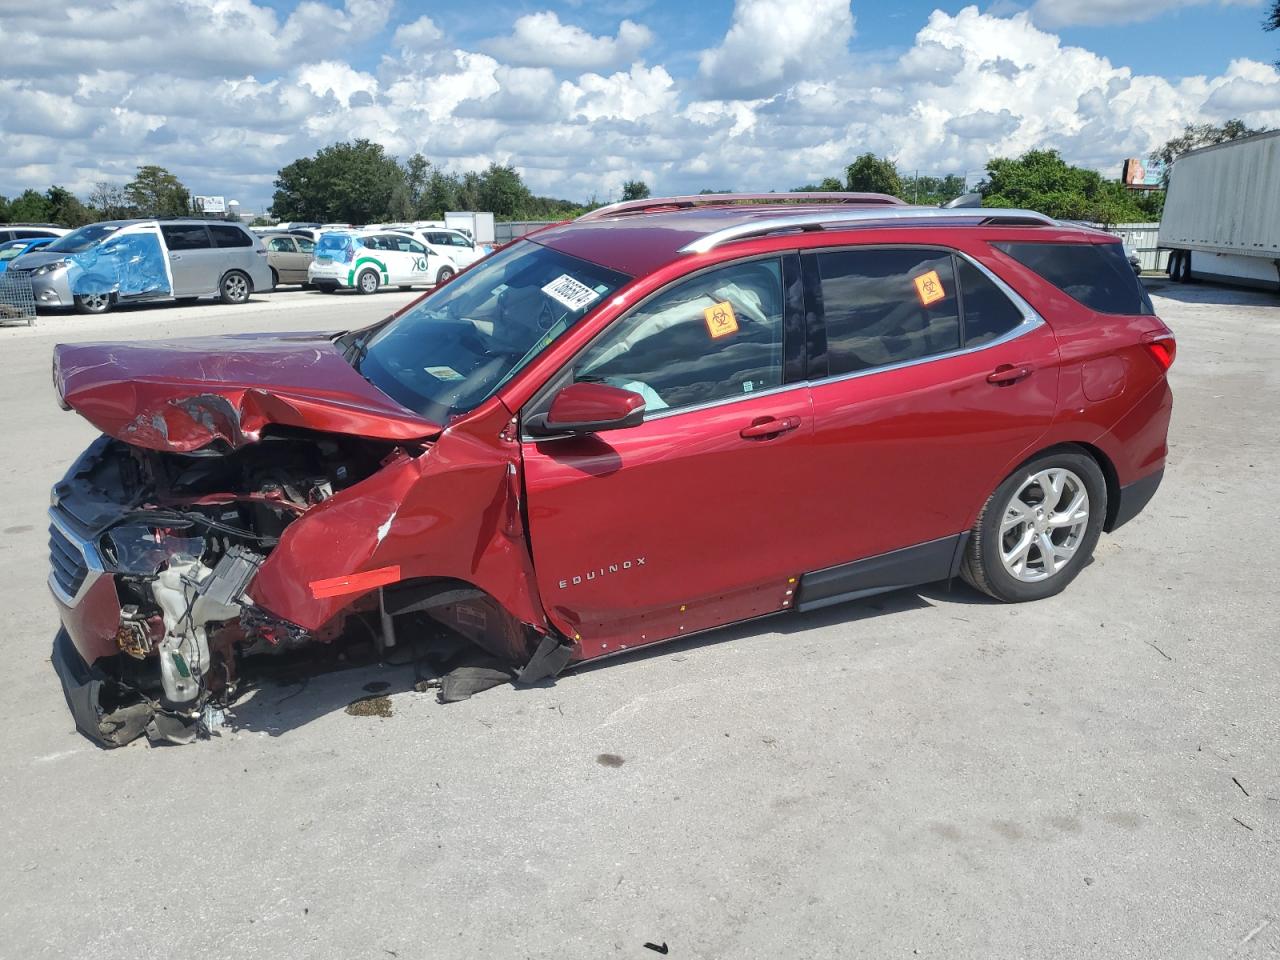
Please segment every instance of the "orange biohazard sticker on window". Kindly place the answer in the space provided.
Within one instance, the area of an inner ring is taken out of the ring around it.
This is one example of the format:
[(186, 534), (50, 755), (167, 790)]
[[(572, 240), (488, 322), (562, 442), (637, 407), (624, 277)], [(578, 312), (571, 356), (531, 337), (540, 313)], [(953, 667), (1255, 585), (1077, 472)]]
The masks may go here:
[(914, 278), (913, 282), (922, 305), (927, 306), (947, 296), (937, 271), (931, 271)]
[(729, 302), (719, 302), (703, 311), (710, 337), (714, 339), (738, 332), (739, 327), (732, 306)]

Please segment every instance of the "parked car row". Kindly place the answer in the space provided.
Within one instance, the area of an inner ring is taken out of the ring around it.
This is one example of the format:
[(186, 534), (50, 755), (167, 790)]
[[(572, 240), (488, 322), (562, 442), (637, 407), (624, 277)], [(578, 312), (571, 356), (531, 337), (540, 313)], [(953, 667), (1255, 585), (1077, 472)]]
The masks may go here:
[(370, 230), (335, 224), (291, 228), (274, 232), (254, 232), (237, 223), (190, 218), (103, 221), (70, 232), (46, 225), (7, 225), (0, 232), (0, 270), (8, 270), (12, 279), (29, 278), (37, 308), (71, 308), (83, 313), (102, 314), (119, 304), (160, 301), (189, 301), (212, 295), (227, 303), (245, 303), (254, 292), (267, 292), (283, 284), (296, 284), (329, 292), (348, 287), (366, 295), (389, 285), (403, 289), (441, 284), (488, 253), (458, 231), (407, 227)]

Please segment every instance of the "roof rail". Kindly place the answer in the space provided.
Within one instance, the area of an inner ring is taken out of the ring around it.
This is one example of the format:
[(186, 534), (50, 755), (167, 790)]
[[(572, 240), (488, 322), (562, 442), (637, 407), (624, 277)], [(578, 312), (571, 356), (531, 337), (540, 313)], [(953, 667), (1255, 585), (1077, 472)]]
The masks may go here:
[(784, 204), (797, 202), (842, 205), (903, 205), (903, 201), (890, 195), (877, 193), (833, 192), (792, 192), (788, 193), (719, 193), (657, 198), (619, 202), (596, 209), (578, 217), (578, 221), (592, 220), (627, 214), (638, 214), (676, 209), (689, 209), (700, 206), (719, 206), (737, 204)]
[(1058, 222), (1043, 214), (1026, 209), (902, 207), (887, 206), (882, 208), (870, 208), (816, 212), (790, 216), (763, 218), (722, 228), (707, 234), (679, 248), (681, 253), (705, 253), (725, 243), (789, 230), (814, 231), (857, 225), (898, 221), (920, 221), (978, 225), (996, 224), (1030, 226), (1054, 226)]

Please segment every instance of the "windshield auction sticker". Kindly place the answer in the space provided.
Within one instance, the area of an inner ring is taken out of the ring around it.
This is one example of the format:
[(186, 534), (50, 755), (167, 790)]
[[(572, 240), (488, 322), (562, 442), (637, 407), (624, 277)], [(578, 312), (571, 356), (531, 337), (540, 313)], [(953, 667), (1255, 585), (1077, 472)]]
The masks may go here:
[(726, 301), (715, 303), (717, 304), (704, 310), (704, 317), (711, 338), (715, 339), (732, 334), (737, 332), (739, 328), (732, 305)]
[(598, 293), (569, 275), (563, 275), (541, 288), (543, 293), (570, 309), (575, 311), (583, 309), (600, 297)]
[(914, 278), (913, 282), (919, 299), (922, 305), (927, 306), (935, 302), (946, 298), (946, 294), (937, 271), (931, 271)]

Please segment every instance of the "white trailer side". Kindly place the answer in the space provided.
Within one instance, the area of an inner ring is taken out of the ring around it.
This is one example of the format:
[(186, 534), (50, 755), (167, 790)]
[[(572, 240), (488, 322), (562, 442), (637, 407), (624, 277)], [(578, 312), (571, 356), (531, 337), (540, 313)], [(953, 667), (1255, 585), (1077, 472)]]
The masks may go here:
[(1280, 130), (1195, 150), (1178, 158), (1173, 166), (1159, 233), (1159, 247), (1171, 250), (1168, 271), (1176, 280), (1207, 279), (1280, 290)]

